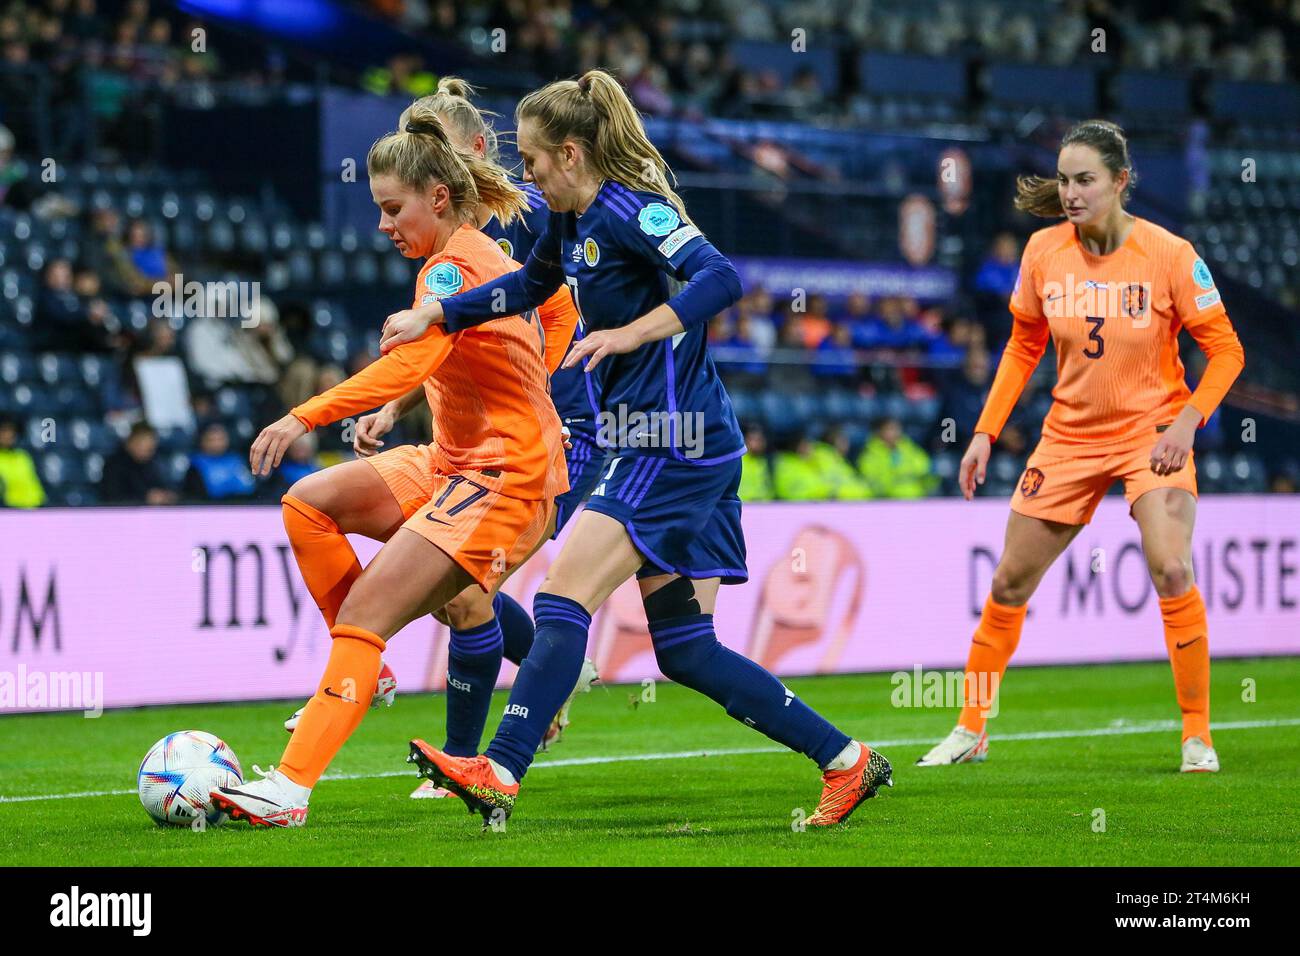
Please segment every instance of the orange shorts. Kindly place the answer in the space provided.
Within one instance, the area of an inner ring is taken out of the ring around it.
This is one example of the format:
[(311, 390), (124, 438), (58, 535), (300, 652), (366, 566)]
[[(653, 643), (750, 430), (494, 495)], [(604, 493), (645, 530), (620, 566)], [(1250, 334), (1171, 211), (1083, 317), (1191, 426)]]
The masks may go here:
[(473, 470), (444, 473), (437, 468), (431, 446), (404, 445), (362, 460), (372, 464), (395, 497), (406, 520), (403, 526), (434, 544), (471, 575), (483, 590), (490, 592), (503, 575), (525, 559), (548, 532), (554, 509), (554, 499), (530, 500), (509, 497), (491, 489), (492, 480)]
[(1159, 475), (1151, 470), (1150, 455), (1154, 440), (1113, 451), (1104, 449), (1095, 455), (1072, 454), (1061, 458), (1053, 448), (1045, 455), (1040, 444), (1030, 457), (1011, 501), (1012, 510), (1027, 516), (1072, 525), (1088, 524), (1101, 501), (1116, 480), (1122, 480), (1131, 515), (1134, 503), (1146, 492), (1159, 488), (1181, 488), (1197, 496), (1194, 451), (1182, 469), (1171, 474)]

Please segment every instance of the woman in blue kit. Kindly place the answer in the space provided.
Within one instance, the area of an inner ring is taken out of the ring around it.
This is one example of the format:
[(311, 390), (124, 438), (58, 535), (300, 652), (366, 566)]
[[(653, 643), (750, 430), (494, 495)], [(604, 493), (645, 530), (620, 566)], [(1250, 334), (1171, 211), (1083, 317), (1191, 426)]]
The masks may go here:
[(719, 586), (747, 580), (738, 486), (745, 444), (727, 394), (706, 348), (706, 322), (742, 295), (734, 266), (694, 227), (668, 180), (668, 169), (621, 86), (606, 72), (592, 70), (579, 79), (554, 82), (522, 99), (517, 110), (518, 145), (528, 180), (539, 188), (551, 213), (522, 270), (477, 289), (389, 317), (384, 330), (383, 350), (420, 337), (437, 321), (452, 333), (482, 322), (527, 310), (567, 283), (578, 307), (581, 332), (563, 365), (583, 365), (602, 443), (612, 450), (589, 501), (534, 600), (535, 645), (519, 670), (499, 731), (481, 757), (450, 756), (422, 741), (412, 741), (411, 758), (424, 774), (461, 797), (486, 819), (510, 813), (542, 733), (578, 677), (593, 613), (625, 579), (636, 573), (659, 666), (666, 677), (711, 697), (735, 718), (814, 760), (823, 772), (824, 788), (810, 825), (835, 825), (892, 778), (887, 759), (834, 727), (800, 701), (767, 671), (717, 642), (712, 615)]

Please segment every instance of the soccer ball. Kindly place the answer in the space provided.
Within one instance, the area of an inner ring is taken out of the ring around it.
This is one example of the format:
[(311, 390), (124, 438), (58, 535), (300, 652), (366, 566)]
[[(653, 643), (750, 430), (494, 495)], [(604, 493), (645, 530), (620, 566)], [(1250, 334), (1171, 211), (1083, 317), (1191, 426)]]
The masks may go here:
[[(182, 731), (169, 734), (152, 746), (141, 763), (138, 773), (138, 792), (142, 804), (151, 817), (160, 824), (188, 826), (218, 826), (226, 819), (226, 814), (213, 807), (209, 793), (214, 787), (237, 786), (243, 782), (242, 771), (236, 755), (226, 743), (214, 735), (199, 731)], [(205, 823), (196, 823), (201, 818)]]

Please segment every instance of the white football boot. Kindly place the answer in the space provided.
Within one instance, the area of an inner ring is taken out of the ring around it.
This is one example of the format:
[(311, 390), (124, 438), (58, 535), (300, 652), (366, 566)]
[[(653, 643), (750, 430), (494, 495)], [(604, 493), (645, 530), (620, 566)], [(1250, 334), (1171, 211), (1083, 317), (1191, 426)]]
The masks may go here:
[(1213, 773), (1219, 771), (1220, 766), (1216, 751), (1208, 745), (1199, 737), (1191, 737), (1182, 743), (1182, 759), (1181, 772), (1185, 773), (1194, 772), (1204, 772)]
[[(397, 684), (394, 673), (387, 664), (383, 663), (381, 668), (375, 693), (372, 698), (371, 707), (376, 708), (383, 704), (391, 707), (395, 699)], [(299, 709), (288, 719), (284, 723), (285, 730), (292, 734), (296, 727), (306, 705)]]
[(227, 813), (232, 821), (245, 820), (255, 827), (299, 827), (304, 825), (308, 814), (308, 789), (295, 784), (272, 767), (265, 771), (255, 765), (253, 769), (262, 779), (227, 787), (214, 788), (210, 793), (210, 799), (215, 807)]
[(578, 694), (590, 692), (592, 684), (599, 680), (599, 674), (591, 658), (584, 658), (579, 677), (574, 689), (559, 710), (545, 734), (537, 752), (546, 752), (551, 744), (559, 742), (565, 729), (570, 724), (569, 715), (570, 707)]
[(922, 757), (916, 761), (916, 765), (924, 767), (941, 766), (963, 763), (983, 762), (988, 756), (988, 736), (986, 730), (978, 734), (958, 725), (951, 733)]
[(437, 786), (431, 779), (424, 779), (421, 783), (410, 795), (410, 799), (439, 799), (454, 796), (451, 791), (445, 789)]

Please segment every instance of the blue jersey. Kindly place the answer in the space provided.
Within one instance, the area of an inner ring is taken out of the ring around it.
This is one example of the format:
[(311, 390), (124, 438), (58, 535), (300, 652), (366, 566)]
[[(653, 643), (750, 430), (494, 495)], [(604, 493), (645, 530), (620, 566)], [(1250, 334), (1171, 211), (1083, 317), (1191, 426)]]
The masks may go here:
[[(683, 222), (675, 207), (659, 194), (629, 190), (616, 182), (606, 181), (585, 213), (552, 213), (546, 232), (533, 251), (537, 259), (560, 264), (579, 311), (579, 328), (584, 332), (625, 326), (669, 300), (688, 276), (682, 266), (701, 247), (712, 248), (696, 227)], [(645, 345), (628, 354), (607, 356), (586, 378), (592, 407), (600, 411), (598, 437), (603, 445), (618, 449), (636, 448), (642, 454), (667, 456), (690, 464), (709, 465), (745, 454), (743, 437), (732, 406), (706, 346), (707, 323), (696, 322), (674, 337)]]
[[(506, 254), (519, 263), (526, 262), (535, 244), (545, 230), (549, 220), (550, 212), (539, 189), (531, 183), (512, 181), (527, 197), (529, 209), (505, 227), (494, 215), (480, 230), (496, 241)], [(595, 437), (596, 417), (587, 392), (584, 373), (580, 365), (572, 368), (558, 368), (551, 377), (551, 389), (552, 399), (562, 422), (574, 432)]]

